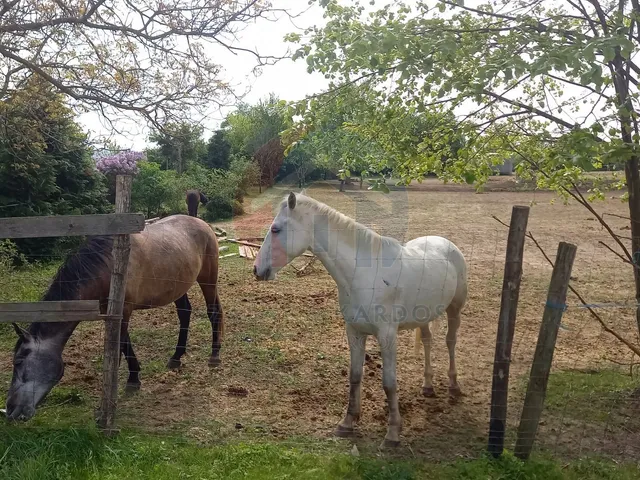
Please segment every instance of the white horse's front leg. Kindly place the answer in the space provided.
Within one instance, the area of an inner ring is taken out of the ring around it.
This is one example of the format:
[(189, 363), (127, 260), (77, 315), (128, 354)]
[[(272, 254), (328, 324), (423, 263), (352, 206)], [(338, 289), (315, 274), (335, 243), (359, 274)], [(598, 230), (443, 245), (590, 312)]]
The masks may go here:
[(382, 447), (397, 447), (400, 443), (400, 436), (402, 425), (402, 421), (399, 410), (397, 387), (396, 369), (397, 329), (393, 328), (388, 328), (378, 334), (378, 340), (381, 350), (383, 365), (383, 388), (387, 397), (389, 409), (389, 417), (388, 430), (383, 443)]
[(361, 411), (361, 385), (365, 355), (365, 350), (367, 335), (358, 332), (347, 324), (347, 334), (350, 350), (350, 391), (347, 412), (343, 420), (338, 426), (336, 432), (336, 436), (345, 437), (353, 436), (354, 432), (354, 423), (358, 421)]

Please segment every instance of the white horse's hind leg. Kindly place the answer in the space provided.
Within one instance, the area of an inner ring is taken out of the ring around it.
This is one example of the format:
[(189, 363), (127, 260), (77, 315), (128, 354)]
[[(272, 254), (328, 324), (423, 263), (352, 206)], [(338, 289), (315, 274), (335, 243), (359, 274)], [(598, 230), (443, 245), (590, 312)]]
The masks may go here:
[(386, 331), (378, 333), (378, 340), (381, 350), (383, 366), (383, 388), (387, 397), (389, 412), (389, 420), (387, 433), (384, 440), (383, 447), (397, 447), (400, 443), (400, 434), (402, 426), (402, 421), (399, 409), (397, 386), (396, 370), (397, 352), (397, 330), (391, 328)]
[(347, 412), (343, 420), (338, 426), (336, 431), (336, 435), (342, 437), (348, 437), (354, 435), (354, 423), (359, 419), (361, 411), (361, 385), (365, 355), (365, 350), (367, 335), (356, 331), (347, 325), (347, 334), (350, 350), (350, 391)]
[(446, 340), (450, 362), (448, 375), (449, 377), (449, 394), (454, 397), (461, 395), (461, 390), (457, 380), (457, 372), (455, 360), (455, 350), (457, 338), (457, 332), (460, 325), (460, 308), (456, 305), (451, 304), (447, 309), (448, 325)]
[(420, 328), (422, 342), (424, 349), (425, 363), (424, 368), (424, 372), (423, 395), (427, 397), (436, 397), (432, 382), (433, 378), (433, 373), (430, 356), (431, 356), (432, 335), (429, 324), (428, 324)]

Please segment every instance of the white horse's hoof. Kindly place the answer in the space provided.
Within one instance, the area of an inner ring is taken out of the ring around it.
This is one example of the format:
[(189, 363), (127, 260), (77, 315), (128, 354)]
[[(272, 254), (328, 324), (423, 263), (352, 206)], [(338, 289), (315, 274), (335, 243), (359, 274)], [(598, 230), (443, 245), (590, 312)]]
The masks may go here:
[(449, 387), (449, 396), (452, 398), (458, 398), (463, 396), (462, 392), (459, 386), (455, 386), (453, 387)]
[(356, 432), (354, 428), (349, 427), (345, 427), (339, 424), (335, 431), (335, 435), (338, 437), (343, 438), (351, 438), (355, 436), (356, 436)]
[(381, 446), (382, 449), (395, 449), (399, 447), (401, 442), (398, 440), (392, 440), (385, 438)]
[(433, 387), (423, 387), (423, 392), (422, 390), (423, 396), (430, 398), (437, 397), (437, 395)]

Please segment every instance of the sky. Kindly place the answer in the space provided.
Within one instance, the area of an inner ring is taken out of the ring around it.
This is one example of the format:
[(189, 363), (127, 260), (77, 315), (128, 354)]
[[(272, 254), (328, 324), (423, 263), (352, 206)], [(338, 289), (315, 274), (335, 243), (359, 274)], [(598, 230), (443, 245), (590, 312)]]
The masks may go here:
[[(210, 52), (211, 57), (224, 68), (223, 76), (235, 86), (235, 90), (243, 94), (243, 101), (254, 103), (272, 93), (287, 101), (301, 100), (308, 95), (319, 92), (327, 87), (328, 81), (321, 75), (307, 73), (304, 59), (295, 62), (291, 60), (281, 60), (275, 65), (262, 67), (262, 72), (258, 75), (251, 72), (256, 65), (256, 59), (248, 54), (233, 55), (226, 51), (218, 50)], [(306, 0), (273, 0), (274, 8), (286, 9), (291, 13), (299, 15), (294, 20), (283, 14), (278, 14), (278, 21), (260, 20), (250, 25), (242, 31), (237, 45), (257, 51), (264, 55), (282, 56), (292, 45), (284, 41), (284, 36), (310, 26), (323, 24), (322, 10), (316, 5), (309, 7)], [(119, 121), (117, 127), (125, 135), (114, 135), (114, 139), (123, 148), (142, 150), (147, 144), (149, 130), (136, 119)], [(80, 121), (89, 132), (92, 138), (109, 135), (112, 131), (96, 113), (89, 113), (80, 116)], [(205, 136), (209, 136), (219, 125), (225, 115), (232, 111), (231, 107), (213, 113), (204, 120)]]
[[(242, 100), (249, 103), (254, 103), (272, 93), (284, 100), (293, 101), (302, 99), (306, 96), (317, 93), (327, 88), (328, 82), (321, 74), (307, 74), (305, 61), (282, 60), (275, 65), (263, 67), (259, 76), (252, 73), (257, 60), (249, 54), (234, 55), (221, 48), (210, 52), (211, 58), (223, 67), (223, 78), (235, 86), (235, 92), (246, 93)], [(272, 0), (273, 6), (280, 9), (284, 9), (297, 16), (294, 20), (281, 13), (276, 21), (261, 19), (246, 27), (239, 36), (237, 46), (253, 50), (265, 55), (281, 56), (295, 46), (284, 41), (284, 35), (293, 32), (302, 33), (302, 29), (315, 25), (324, 26), (323, 11), (316, 3), (309, 7), (307, 0)], [(139, 119), (128, 121), (118, 121), (117, 128), (125, 135), (114, 135), (114, 139), (123, 148), (142, 150), (148, 143), (148, 130)], [(91, 139), (109, 135), (111, 130), (96, 113), (81, 115), (80, 121), (90, 133)], [(210, 136), (227, 114), (232, 111), (234, 107), (228, 107), (220, 111), (213, 112), (201, 123), (205, 128), (205, 137)], [(581, 121), (590, 111), (590, 105), (580, 106), (578, 113), (569, 113), (567, 108), (561, 113), (554, 112), (554, 114), (572, 123)], [(581, 90), (565, 84), (565, 98), (575, 95)], [(457, 113), (468, 113), (476, 109), (473, 104), (464, 104)], [(465, 5), (475, 7), (484, 0), (466, 0)], [(512, 98), (518, 98), (519, 88), (509, 93)], [(378, 4), (374, 6), (364, 5), (368, 9), (380, 8)], [(415, 0), (407, 0), (411, 5)]]

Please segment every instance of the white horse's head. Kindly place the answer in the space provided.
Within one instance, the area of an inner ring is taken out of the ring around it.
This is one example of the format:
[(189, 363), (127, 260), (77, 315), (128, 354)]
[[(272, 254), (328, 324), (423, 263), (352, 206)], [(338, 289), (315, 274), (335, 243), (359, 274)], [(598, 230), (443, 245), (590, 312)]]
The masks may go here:
[(277, 272), (297, 257), (301, 255), (313, 244), (313, 213), (307, 208), (297, 208), (298, 198), (295, 193), (291, 192), (286, 200), (282, 204), (280, 210), (272, 223), (269, 231), (266, 236), (254, 263), (254, 274), (258, 280), (274, 280)]

